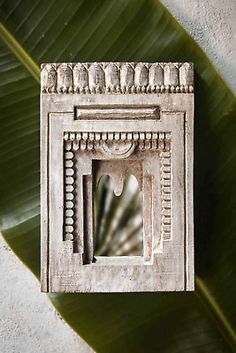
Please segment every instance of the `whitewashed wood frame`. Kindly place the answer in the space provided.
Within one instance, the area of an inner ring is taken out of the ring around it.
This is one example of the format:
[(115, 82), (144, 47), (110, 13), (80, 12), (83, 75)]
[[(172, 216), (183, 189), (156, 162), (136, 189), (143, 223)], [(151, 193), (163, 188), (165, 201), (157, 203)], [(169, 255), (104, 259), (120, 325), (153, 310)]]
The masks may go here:
[[(61, 64), (43, 64), (41, 74), (41, 274), (42, 292), (117, 292), (188, 291), (194, 290), (193, 190), (193, 137), (194, 115), (193, 65), (189, 63), (65, 63)], [(100, 177), (104, 173), (110, 175), (115, 181), (115, 191), (119, 192), (123, 184), (123, 178), (127, 173), (136, 176), (143, 195), (143, 256), (119, 256), (111, 257), (99, 256), (94, 259), (93, 246), (93, 205), (94, 189)]]

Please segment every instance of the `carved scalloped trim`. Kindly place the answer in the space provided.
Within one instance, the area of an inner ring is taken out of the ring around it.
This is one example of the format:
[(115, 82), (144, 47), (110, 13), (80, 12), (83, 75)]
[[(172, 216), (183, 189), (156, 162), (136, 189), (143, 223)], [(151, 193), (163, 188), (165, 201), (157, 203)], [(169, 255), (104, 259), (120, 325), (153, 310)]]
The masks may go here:
[[(64, 132), (64, 138), (68, 150), (76, 151), (79, 150), (93, 150), (99, 147), (104, 151), (104, 143), (111, 143), (117, 145), (121, 144), (121, 149), (123, 144), (128, 144), (128, 147), (130, 147), (130, 143), (141, 150), (148, 150), (146, 149), (169, 151), (170, 147), (171, 132)], [(119, 148), (117, 154), (120, 158)], [(115, 155), (115, 151), (113, 151), (113, 155)], [(132, 148), (132, 153), (134, 150)]]
[(104, 63), (98, 63), (81, 63), (41, 64), (41, 89), (42, 93), (52, 94), (53, 93), (64, 94), (68, 93), (89, 94), (119, 93), (123, 94), (142, 93), (193, 93), (194, 89), (194, 80), (193, 63), (186, 63), (120, 63), (116, 62)]

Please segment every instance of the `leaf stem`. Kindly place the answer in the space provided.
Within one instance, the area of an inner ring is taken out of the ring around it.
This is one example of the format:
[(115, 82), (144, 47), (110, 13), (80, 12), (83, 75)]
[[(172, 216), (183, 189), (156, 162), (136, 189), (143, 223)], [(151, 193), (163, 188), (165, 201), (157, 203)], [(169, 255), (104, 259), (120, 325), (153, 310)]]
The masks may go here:
[(39, 84), (40, 80), (40, 69), (36, 62), (35, 62), (25, 50), (13, 36), (1, 22), (0, 25), (0, 37), (7, 46), (12, 52), (19, 60), (31, 74), (36, 80)]
[(223, 335), (234, 352), (236, 352), (236, 334), (233, 329), (228, 320), (207, 287), (204, 283), (202, 279), (200, 279), (197, 275), (196, 280), (196, 291), (201, 302), (207, 306), (211, 313), (217, 321), (220, 330)]

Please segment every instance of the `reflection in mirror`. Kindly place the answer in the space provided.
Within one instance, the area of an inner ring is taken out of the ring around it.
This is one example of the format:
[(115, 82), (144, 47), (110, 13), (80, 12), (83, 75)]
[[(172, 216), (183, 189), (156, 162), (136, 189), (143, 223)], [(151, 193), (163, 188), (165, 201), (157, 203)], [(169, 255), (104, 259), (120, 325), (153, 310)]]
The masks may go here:
[(118, 196), (115, 195), (111, 177), (107, 175), (101, 177), (95, 191), (94, 204), (94, 221), (95, 231), (94, 236), (95, 252), (95, 256), (143, 256), (143, 225), (142, 202), (142, 194), (138, 187), (138, 183), (135, 177), (132, 174), (125, 179), (122, 193)]

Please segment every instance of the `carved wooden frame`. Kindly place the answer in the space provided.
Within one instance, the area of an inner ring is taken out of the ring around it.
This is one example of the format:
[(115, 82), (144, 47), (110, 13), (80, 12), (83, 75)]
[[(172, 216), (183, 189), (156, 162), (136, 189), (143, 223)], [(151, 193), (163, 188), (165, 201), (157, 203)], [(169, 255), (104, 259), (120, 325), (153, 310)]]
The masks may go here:
[[(125, 292), (148, 291), (178, 291), (194, 289), (193, 219), (193, 110), (194, 103), (193, 86), (193, 65), (188, 63), (137, 63), (80, 63), (76, 64), (43, 64), (41, 76), (41, 187), (41, 273), (42, 291), (57, 292)], [(120, 175), (129, 172), (135, 175), (143, 192), (144, 211), (143, 256), (98, 257), (93, 262), (93, 188), (104, 171), (111, 175), (119, 192), (122, 184)], [(119, 173), (114, 169), (117, 164)]]

